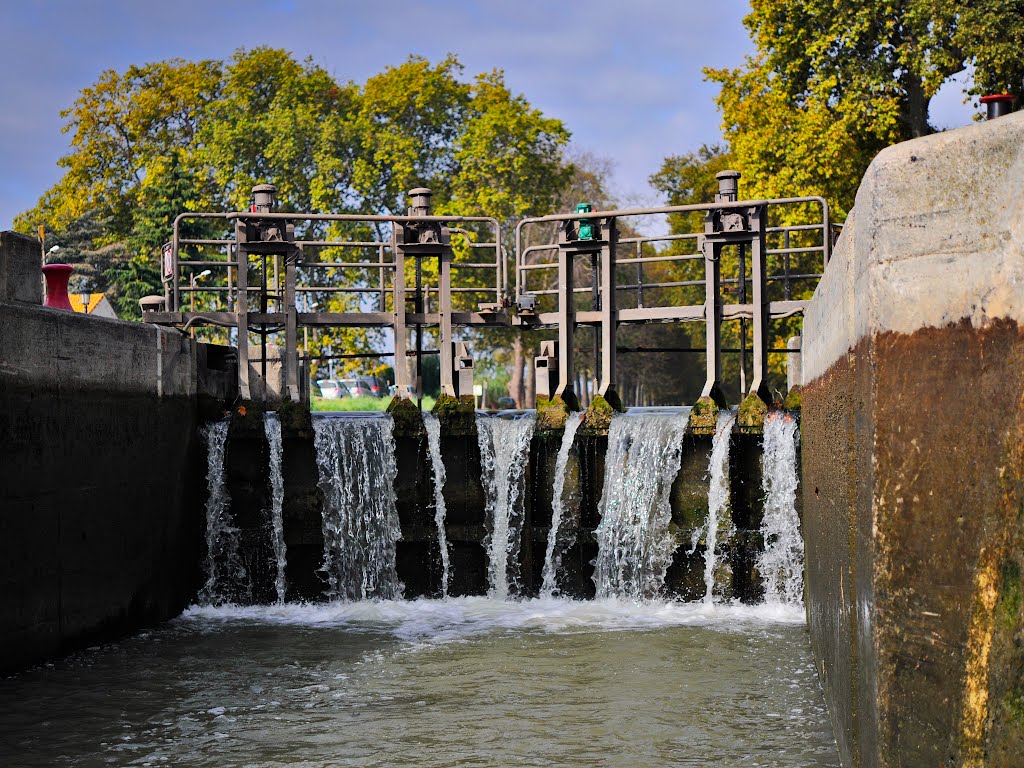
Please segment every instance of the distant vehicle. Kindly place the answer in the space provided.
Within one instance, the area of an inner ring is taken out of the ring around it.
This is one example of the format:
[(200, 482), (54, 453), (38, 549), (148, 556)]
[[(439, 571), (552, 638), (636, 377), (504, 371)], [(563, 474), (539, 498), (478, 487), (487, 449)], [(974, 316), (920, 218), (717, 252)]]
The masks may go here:
[(504, 410), (509, 409), (513, 409), (517, 407), (515, 401), (512, 397), (506, 396), (498, 398), (496, 405), (498, 409)]
[(360, 378), (352, 378), (340, 380), (340, 384), (345, 388), (351, 397), (370, 397), (374, 396), (368, 384)]
[(368, 387), (372, 395), (376, 397), (384, 397), (388, 392), (388, 385), (385, 380), (377, 376), (361, 376), (357, 378), (361, 383)]
[(346, 390), (338, 381), (329, 379), (325, 380), (319, 380), (315, 383), (320, 392), (320, 396), (326, 399), (335, 399), (347, 396)]

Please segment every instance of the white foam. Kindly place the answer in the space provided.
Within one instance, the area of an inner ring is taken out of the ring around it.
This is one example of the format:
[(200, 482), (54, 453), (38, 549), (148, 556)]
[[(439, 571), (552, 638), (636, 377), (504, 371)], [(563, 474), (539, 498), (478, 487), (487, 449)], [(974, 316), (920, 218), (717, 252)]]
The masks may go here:
[(613, 599), (578, 601), (550, 597), (516, 601), (505, 601), (482, 597), (464, 597), (439, 600), (389, 600), (253, 606), (192, 606), (183, 613), (181, 619), (187, 622), (230, 622), (237, 621), (384, 632), (402, 640), (424, 643), (440, 643), (458, 641), (494, 632), (517, 631), (560, 633), (615, 631), (677, 627), (704, 627), (727, 632), (744, 631), (761, 626), (804, 624), (805, 616), (802, 607), (782, 604), (753, 605), (664, 602), (636, 602)]

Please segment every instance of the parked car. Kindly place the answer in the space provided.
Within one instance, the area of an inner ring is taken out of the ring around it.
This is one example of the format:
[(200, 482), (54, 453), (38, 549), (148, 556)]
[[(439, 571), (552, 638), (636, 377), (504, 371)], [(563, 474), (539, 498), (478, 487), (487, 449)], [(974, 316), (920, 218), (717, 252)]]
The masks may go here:
[(351, 397), (369, 397), (373, 395), (368, 384), (360, 378), (350, 378), (340, 380), (341, 385), (345, 388)]
[(377, 397), (383, 397), (387, 395), (390, 390), (386, 381), (380, 377), (376, 376), (361, 376), (357, 379), (369, 388), (371, 395)]
[(316, 381), (316, 385), (320, 392), (320, 396), (326, 399), (335, 399), (347, 396), (347, 391), (338, 381), (329, 379)]

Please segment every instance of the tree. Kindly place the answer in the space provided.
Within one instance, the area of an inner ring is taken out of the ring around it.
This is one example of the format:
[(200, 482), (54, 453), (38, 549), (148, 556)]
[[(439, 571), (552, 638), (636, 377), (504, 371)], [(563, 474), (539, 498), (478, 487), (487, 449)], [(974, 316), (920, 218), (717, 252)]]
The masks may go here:
[(945, 81), (970, 65), (974, 72), (973, 95), (994, 90), (1019, 92), (1024, 78), (1024, 60), (1018, 55), (1024, 42), (1024, 4), (1018, 0), (974, 0), (965, 4), (937, 3), (932, 0), (886, 0), (870, 3), (841, 0), (828, 4), (806, 0), (755, 0), (745, 21), (758, 51), (741, 69), (705, 71), (708, 78), (722, 86), (717, 102), (722, 112), (725, 137), (751, 197), (775, 197), (824, 194), (843, 217), (851, 208), (858, 183), (872, 157), (887, 145), (932, 132), (927, 116), (930, 100)]
[[(546, 213), (566, 174), (560, 155), (569, 133), (562, 124), (534, 110), (524, 96), (510, 93), (499, 70), (465, 81), (459, 61), (452, 55), (434, 64), (415, 56), (360, 83), (339, 84), (312, 60), (298, 61), (286, 50), (262, 48), (237, 51), (228, 62), (171, 60), (104, 74), (63, 113), (72, 140), (69, 152), (61, 161), (66, 175), (40, 198), (38, 206), (16, 218), (16, 229), (29, 233), (42, 223), (52, 232), (90, 224), (89, 238), (80, 238), (82, 249), (111, 257), (96, 273), (97, 286), (103, 274), (110, 276), (112, 296), (135, 296), (146, 284), (158, 292), (159, 245), (170, 239), (174, 216), (184, 211), (245, 209), (253, 184), (270, 181), (277, 185), (280, 211), (401, 213), (405, 192), (420, 185), (434, 189), (434, 210), (459, 214), (490, 214), (507, 220), (530, 209)], [(388, 226), (310, 225), (308, 234), (387, 241)], [(372, 337), (364, 331), (335, 331), (311, 346), (370, 348)], [(331, 310), (355, 309), (359, 302), (333, 293), (308, 297)], [(353, 271), (325, 271), (322, 278), (333, 285), (359, 287), (362, 278)], [(204, 235), (202, 228), (182, 232), (187, 238)]]

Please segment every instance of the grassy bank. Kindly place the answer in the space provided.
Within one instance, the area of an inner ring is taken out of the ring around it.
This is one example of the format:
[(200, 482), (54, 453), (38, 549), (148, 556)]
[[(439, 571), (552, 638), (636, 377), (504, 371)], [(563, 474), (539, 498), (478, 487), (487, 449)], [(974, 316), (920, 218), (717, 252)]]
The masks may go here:
[[(313, 396), (311, 400), (311, 411), (383, 411), (391, 401), (390, 397), (377, 398), (369, 396), (361, 397), (348, 397), (333, 399), (327, 399)], [(424, 410), (431, 410), (435, 403), (435, 399), (431, 397), (424, 397), (422, 406)]]

